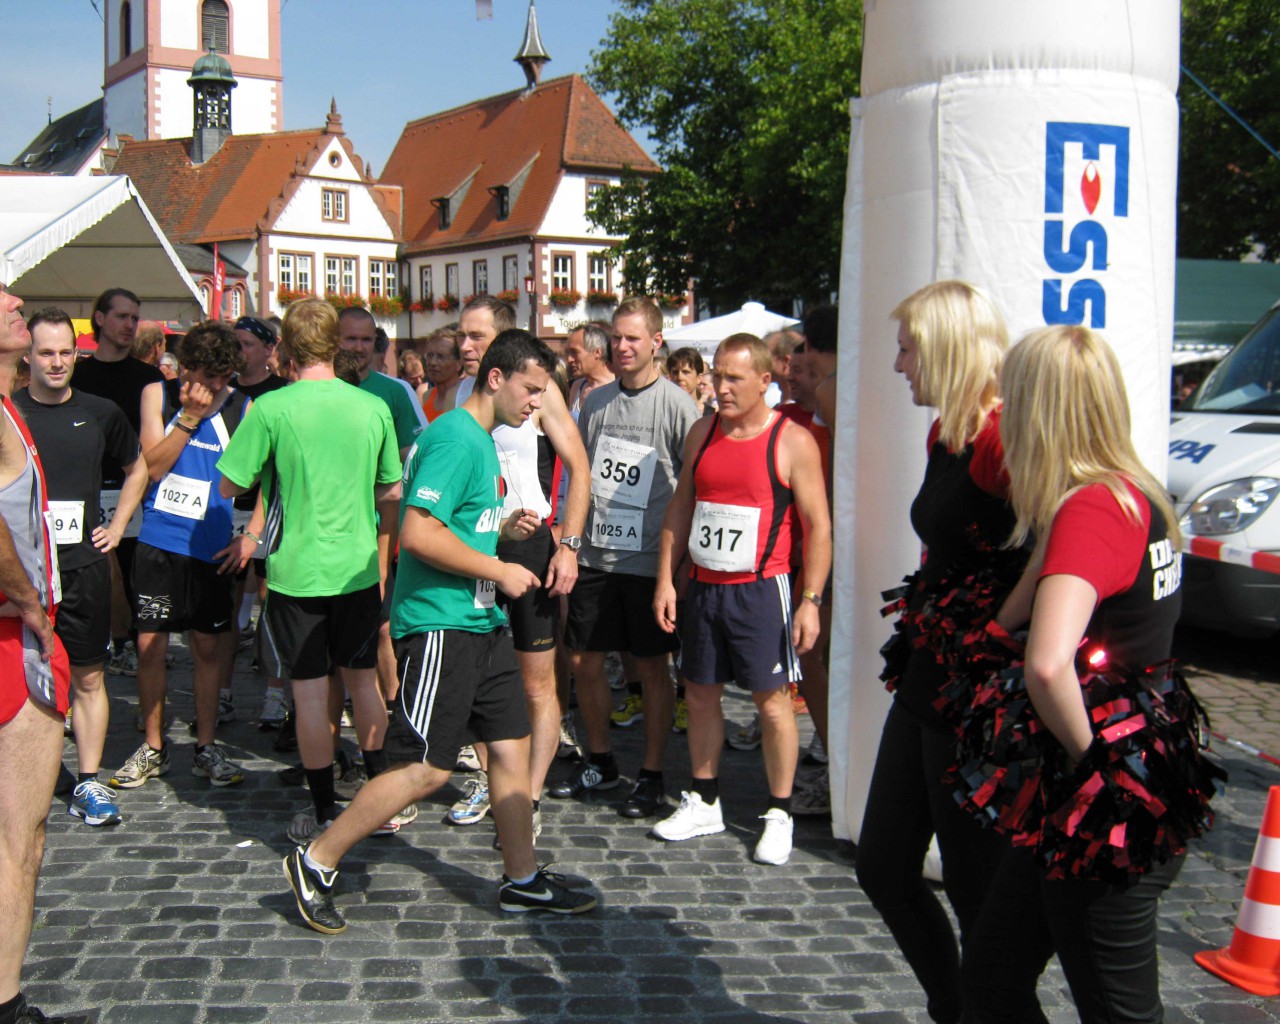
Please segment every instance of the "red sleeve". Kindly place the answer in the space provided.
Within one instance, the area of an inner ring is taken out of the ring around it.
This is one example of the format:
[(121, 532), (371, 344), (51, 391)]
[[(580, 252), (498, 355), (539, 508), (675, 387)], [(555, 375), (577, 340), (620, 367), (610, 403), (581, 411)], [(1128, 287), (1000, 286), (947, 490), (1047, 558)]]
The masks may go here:
[(1005, 464), (1004, 453), (999, 429), (1000, 413), (998, 409), (990, 414), (982, 431), (973, 443), (974, 452), (970, 462), (970, 475), (975, 484), (986, 493), (1005, 500), (1009, 498), (1010, 481)]
[(1105, 485), (1097, 484), (1085, 488), (1072, 495), (1057, 512), (1052, 525), (1040, 578), (1060, 574), (1076, 576), (1091, 584), (1097, 592), (1099, 601), (1128, 589), (1136, 579), (1148, 538), (1151, 512), (1146, 496), (1131, 485), (1130, 489), (1138, 503), (1141, 522), (1136, 524)]

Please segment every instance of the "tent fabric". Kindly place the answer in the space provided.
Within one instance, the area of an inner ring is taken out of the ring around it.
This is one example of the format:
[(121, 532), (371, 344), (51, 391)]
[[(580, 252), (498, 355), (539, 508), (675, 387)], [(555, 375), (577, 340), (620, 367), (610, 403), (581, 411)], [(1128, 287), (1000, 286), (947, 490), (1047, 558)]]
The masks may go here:
[(201, 295), (129, 178), (114, 176), (72, 178), (34, 175), (0, 177), (0, 278), (31, 307), (55, 303), (74, 315), (85, 315), (97, 295), (109, 287), (124, 286), (138, 294), (148, 314), (162, 319), (188, 319), (201, 317)]
[(686, 346), (695, 346), (706, 359), (710, 359), (721, 341), (735, 333), (749, 333), (761, 337), (769, 333), (797, 325), (800, 321), (768, 310), (759, 302), (747, 302), (741, 309), (730, 313), (662, 331), (668, 346), (673, 350)]

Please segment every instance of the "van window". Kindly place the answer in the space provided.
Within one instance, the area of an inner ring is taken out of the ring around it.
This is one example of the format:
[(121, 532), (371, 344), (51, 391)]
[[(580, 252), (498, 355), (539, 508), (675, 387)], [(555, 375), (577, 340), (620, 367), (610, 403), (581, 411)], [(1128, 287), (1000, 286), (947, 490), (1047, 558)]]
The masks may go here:
[(1271, 310), (1239, 343), (1208, 376), (1197, 391), (1180, 409), (1207, 412), (1280, 415), (1280, 306)]

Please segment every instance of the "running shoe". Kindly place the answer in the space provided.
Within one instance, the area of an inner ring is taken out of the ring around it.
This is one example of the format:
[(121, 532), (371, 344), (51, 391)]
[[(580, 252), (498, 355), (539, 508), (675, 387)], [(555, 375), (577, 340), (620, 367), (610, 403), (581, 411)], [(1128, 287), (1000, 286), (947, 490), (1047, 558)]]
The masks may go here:
[(397, 830), (416, 821), (419, 813), (417, 804), (413, 803), (405, 807), (403, 810), (392, 816), (390, 823), (395, 825)]
[(69, 707), (64, 718), (64, 737), (73, 737), (73, 715), (74, 707)]
[(334, 906), (331, 893), (338, 874), (337, 870), (321, 871), (312, 868), (305, 863), (305, 848), (296, 848), (283, 859), (283, 870), (294, 894), (297, 906), (305, 922), (313, 929), (325, 934), (338, 934), (345, 930), (347, 924)]
[(803, 752), (802, 763), (809, 765), (827, 765), (830, 761), (819, 734), (815, 733), (812, 740)]
[(466, 745), (460, 749), (455, 766), (455, 771), (469, 773), (482, 771), (480, 761), (473, 745)]
[(616, 765), (606, 770), (591, 762), (586, 762), (581, 765), (573, 776), (548, 790), (550, 796), (557, 799), (577, 798), (592, 790), (607, 790), (617, 787), (621, 781)]
[(88, 826), (107, 826), (119, 824), (122, 819), (118, 808), (109, 789), (95, 779), (79, 783), (74, 789), (68, 811), (70, 815), (81, 818)]
[(113, 675), (122, 676), (137, 676), (137, 652), (133, 641), (126, 641), (118, 654), (113, 654), (108, 663), (108, 672)]
[(109, 784), (114, 788), (135, 788), (144, 784), (148, 779), (166, 774), (169, 770), (170, 764), (167, 745), (159, 751), (153, 750), (145, 741), (109, 779)]
[(672, 731), (675, 734), (686, 734), (688, 730), (689, 720), (689, 715), (687, 701), (682, 698), (676, 700)]
[(804, 816), (822, 817), (831, 815), (831, 804), (829, 774), (824, 770), (818, 775), (812, 776), (807, 783), (800, 785), (794, 793), (792, 801), (792, 815), (799, 817)]
[(759, 715), (757, 714), (749, 725), (726, 737), (726, 743), (734, 749), (746, 751), (757, 750), (761, 746), (762, 736)]
[(318, 821), (314, 811), (300, 811), (291, 818), (286, 830), (286, 835), (289, 840), (299, 846), (306, 846), (321, 832), (329, 825), (329, 819)]
[(217, 724), (222, 725), (231, 723), (235, 719), (234, 700), (232, 690), (220, 690)]
[(282, 689), (268, 688), (266, 692), (258, 726), (259, 731), (272, 731), (279, 730), (288, 716), (288, 707)]
[(504, 874), (499, 892), (499, 900), (502, 911), (518, 913), (534, 911), (543, 911), (561, 914), (579, 914), (597, 907), (597, 899), (590, 893), (572, 890), (563, 883), (563, 876), (540, 868), (532, 880), (523, 884), (517, 884)]
[[(345, 751), (339, 750), (339, 757), (335, 757), (335, 795), (339, 800), (346, 801), (354, 800), (356, 794), (368, 780), (367, 772), (363, 761), (352, 761), (346, 756)], [(339, 775), (339, 765), (343, 766)]]
[(680, 841), (721, 832), (725, 829), (722, 812), (721, 803), (719, 799), (710, 804), (705, 803), (699, 794), (686, 791), (681, 793), (681, 803), (673, 814), (653, 826), (651, 834), (668, 841)]
[(219, 745), (211, 743), (194, 755), (191, 773), (196, 776), (208, 778), (214, 786), (226, 786), (244, 782), (243, 768), (228, 759)]
[(452, 806), (447, 813), (445, 820), (447, 824), (462, 826), (475, 824), (483, 820), (490, 810), (490, 797), (487, 773), (478, 772), (464, 782), (463, 797)]
[(238, 646), (239, 650), (248, 650), (256, 643), (256, 629), (252, 624), (250, 626), (240, 631)]
[(579, 744), (572, 712), (565, 712), (561, 718), (560, 737), (558, 749), (556, 755), (557, 759), (577, 759), (581, 757), (581, 748)]
[(272, 745), (274, 751), (282, 753), (291, 753), (298, 749), (295, 718), (291, 711), (286, 716), (280, 726)]
[(17, 1005), (15, 1009), (14, 1024), (70, 1024), (70, 1018), (60, 1017), (49, 1017), (37, 1008), (27, 1003), (25, 997), (19, 994)]
[(636, 724), (644, 719), (643, 699), (641, 695), (629, 694), (614, 710), (611, 714), (611, 723), (616, 726), (626, 728)]
[(611, 689), (617, 691), (625, 689), (627, 684), (625, 668), (619, 655), (615, 652), (610, 652), (605, 659), (605, 671), (608, 682)]
[(755, 848), (754, 861), (761, 863), (775, 865), (785, 865), (788, 861), (792, 850), (793, 824), (792, 816), (779, 808), (770, 808), (762, 818), (765, 824), (763, 832)]
[(635, 819), (649, 817), (657, 813), (665, 801), (665, 794), (663, 783), (655, 778), (646, 777), (638, 779), (626, 800), (619, 809), (619, 814), (624, 817)]

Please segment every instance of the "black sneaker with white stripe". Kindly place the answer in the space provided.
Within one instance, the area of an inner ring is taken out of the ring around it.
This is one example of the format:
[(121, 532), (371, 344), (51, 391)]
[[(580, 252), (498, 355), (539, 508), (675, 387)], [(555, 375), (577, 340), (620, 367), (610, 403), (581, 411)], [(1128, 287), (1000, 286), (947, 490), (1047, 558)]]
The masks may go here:
[(297, 848), (283, 859), (283, 869), (295, 896), (297, 906), (306, 923), (315, 930), (325, 934), (338, 934), (345, 930), (346, 923), (333, 904), (331, 891), (338, 874), (336, 870), (325, 872), (312, 869), (305, 862), (305, 848)]
[(595, 908), (597, 904), (596, 898), (588, 892), (575, 891), (563, 884), (563, 876), (540, 868), (532, 880), (520, 885), (504, 875), (500, 888), (499, 895), (501, 909), (508, 912), (521, 913), (532, 911), (545, 911), (560, 914), (575, 914), (587, 912)]

